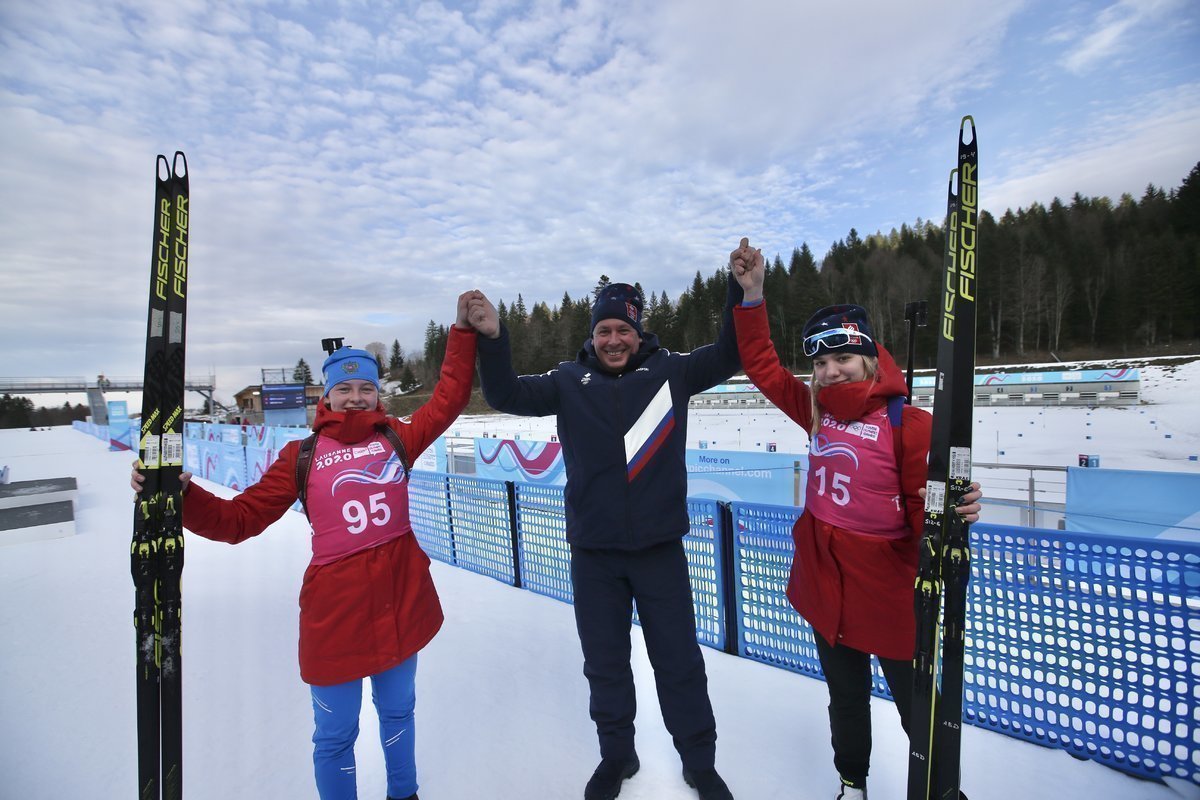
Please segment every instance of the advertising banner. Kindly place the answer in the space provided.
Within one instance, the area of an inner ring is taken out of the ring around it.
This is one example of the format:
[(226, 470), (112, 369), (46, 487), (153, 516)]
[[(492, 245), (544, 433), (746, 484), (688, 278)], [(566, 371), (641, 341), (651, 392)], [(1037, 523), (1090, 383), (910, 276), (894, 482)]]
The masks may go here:
[(475, 442), (476, 448), (475, 470), (477, 477), (526, 483), (539, 483), (549, 485), (565, 485), (566, 478), (560, 443), (504, 439), (476, 438)]
[(1067, 476), (1065, 526), (1066, 530), (1200, 542), (1200, 474), (1070, 467)]
[(134, 449), (133, 435), (128, 414), (126, 401), (107, 401), (109, 449), (113, 451)]
[(802, 506), (808, 461), (807, 455), (772, 452), (751, 452), (699, 449), (686, 451), (688, 497), (781, 505)]

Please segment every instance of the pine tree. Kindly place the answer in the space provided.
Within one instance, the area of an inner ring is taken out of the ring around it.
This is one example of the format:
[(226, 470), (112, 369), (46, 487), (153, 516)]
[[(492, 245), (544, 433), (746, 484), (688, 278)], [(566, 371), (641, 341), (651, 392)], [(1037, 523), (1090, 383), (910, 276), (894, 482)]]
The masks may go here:
[(402, 370), (404, 366), (404, 353), (397, 339), (394, 339), (391, 349), (391, 353), (388, 368), (389, 377), (393, 380), (399, 379)]
[(293, 381), (307, 386), (313, 384), (313, 375), (311, 370), (305, 359), (300, 358), (293, 371), (292, 376)]
[(417, 382), (410, 365), (406, 363), (403, 368), (399, 378), (400, 382), (400, 389), (403, 391), (409, 391), (415, 387)]

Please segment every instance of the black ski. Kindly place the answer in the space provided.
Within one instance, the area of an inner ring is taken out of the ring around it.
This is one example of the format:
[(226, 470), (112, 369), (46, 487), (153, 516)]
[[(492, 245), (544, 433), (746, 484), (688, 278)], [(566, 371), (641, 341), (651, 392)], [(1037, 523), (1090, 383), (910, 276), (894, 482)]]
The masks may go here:
[(177, 151), (172, 164), (162, 155), (157, 156), (154, 223), (139, 452), (145, 482), (134, 514), (131, 567), (135, 590), (136, 675), (139, 800), (180, 800), (182, 784), (182, 734), (180, 652), (180, 580), (183, 563), (182, 510), (181, 490), (187, 269), (189, 182), (184, 154)]
[[(932, 432), (926, 493), (925, 519), (914, 598), (917, 633), (914, 660), (914, 687), (910, 725), (909, 800), (958, 800), (962, 709), (966, 595), (970, 566), (968, 527), (954, 510), (970, 486), (974, 383), (978, 200), (977, 143), (974, 121), (969, 115), (960, 122), (958, 163), (948, 188), (947, 240), (944, 261), (943, 302), (938, 344)], [(969, 126), (969, 141), (963, 142)]]

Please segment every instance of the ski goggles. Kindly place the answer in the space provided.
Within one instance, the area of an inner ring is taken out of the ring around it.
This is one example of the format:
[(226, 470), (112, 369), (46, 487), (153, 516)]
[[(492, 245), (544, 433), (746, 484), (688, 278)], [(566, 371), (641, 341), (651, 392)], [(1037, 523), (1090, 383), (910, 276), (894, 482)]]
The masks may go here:
[(847, 328), (832, 328), (812, 335), (804, 339), (802, 344), (804, 356), (815, 357), (820, 348), (835, 349), (851, 345), (860, 345), (864, 341), (873, 343), (870, 337), (860, 331)]

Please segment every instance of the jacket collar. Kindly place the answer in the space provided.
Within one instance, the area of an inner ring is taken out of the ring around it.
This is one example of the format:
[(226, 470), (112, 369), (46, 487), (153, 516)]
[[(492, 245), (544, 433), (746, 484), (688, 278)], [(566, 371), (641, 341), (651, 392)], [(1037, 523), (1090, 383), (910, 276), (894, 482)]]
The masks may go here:
[(605, 368), (596, 355), (593, 340), (589, 337), (576, 355), (576, 363), (589, 369), (601, 371), (610, 374), (624, 374), (638, 368), (655, 352), (660, 349), (657, 335), (652, 333), (643, 333), (638, 351), (631, 356), (620, 373), (614, 373)]

